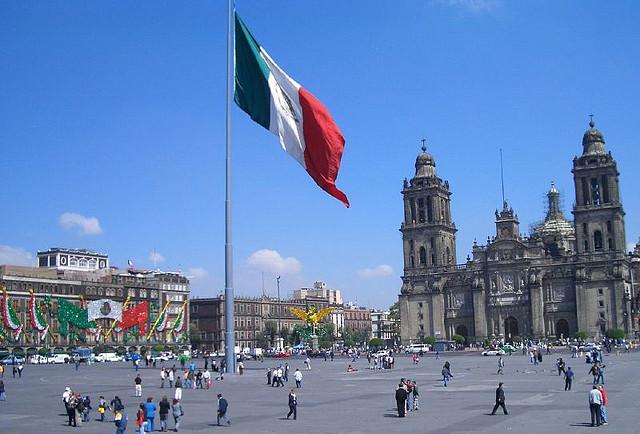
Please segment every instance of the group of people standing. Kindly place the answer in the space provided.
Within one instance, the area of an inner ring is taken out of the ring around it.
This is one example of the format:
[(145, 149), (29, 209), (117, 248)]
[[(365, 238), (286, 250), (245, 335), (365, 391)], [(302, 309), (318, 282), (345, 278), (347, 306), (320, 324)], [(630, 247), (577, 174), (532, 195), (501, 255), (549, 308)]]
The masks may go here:
[(409, 412), (419, 410), (419, 394), (416, 382), (409, 379), (401, 378), (395, 393), (398, 417), (404, 417)]

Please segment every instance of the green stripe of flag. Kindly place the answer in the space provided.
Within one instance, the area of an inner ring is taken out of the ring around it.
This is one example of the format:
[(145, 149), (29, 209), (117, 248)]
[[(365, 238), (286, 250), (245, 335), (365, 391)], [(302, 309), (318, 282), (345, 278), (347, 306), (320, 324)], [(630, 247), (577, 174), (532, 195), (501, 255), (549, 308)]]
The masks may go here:
[(236, 12), (235, 17), (235, 88), (234, 99), (237, 105), (244, 111), (256, 122), (268, 129), (270, 125), (270, 92), (268, 84), (269, 68), (260, 54), (260, 47)]

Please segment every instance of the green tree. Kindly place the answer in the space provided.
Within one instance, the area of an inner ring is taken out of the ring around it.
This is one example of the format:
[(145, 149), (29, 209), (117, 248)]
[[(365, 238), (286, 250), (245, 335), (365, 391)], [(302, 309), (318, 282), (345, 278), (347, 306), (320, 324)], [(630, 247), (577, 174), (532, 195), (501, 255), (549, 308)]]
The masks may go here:
[(625, 335), (625, 334), (624, 330), (617, 328), (613, 328), (615, 329), (609, 329), (605, 332), (605, 336), (610, 339), (616, 339), (616, 340), (620, 339), (624, 339)]
[(453, 336), (453, 340), (456, 344), (461, 345), (465, 343), (465, 337), (460, 335), (457, 335), (457, 334)]
[(268, 339), (271, 347), (275, 345), (275, 340), (277, 333), (277, 323), (274, 321), (266, 321), (265, 324), (265, 330), (264, 332)]
[(433, 346), (436, 340), (437, 339), (433, 336), (426, 336), (424, 339), (424, 343), (429, 344), (427, 345)]
[(374, 338), (369, 341), (369, 347), (370, 347), (374, 349), (379, 349), (384, 347), (384, 342), (382, 339), (376, 338)]
[(587, 332), (583, 331), (578, 331), (577, 333), (576, 331), (575, 337), (579, 340), (584, 340), (588, 338), (589, 336), (589, 334)]

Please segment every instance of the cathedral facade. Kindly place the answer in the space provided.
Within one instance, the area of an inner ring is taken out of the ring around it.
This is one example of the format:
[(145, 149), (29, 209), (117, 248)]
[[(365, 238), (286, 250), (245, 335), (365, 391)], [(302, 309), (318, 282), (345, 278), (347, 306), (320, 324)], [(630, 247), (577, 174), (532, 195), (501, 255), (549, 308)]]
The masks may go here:
[(640, 264), (640, 247), (633, 253), (626, 253), (624, 212), (619, 193), (619, 173), (611, 152), (606, 151), (604, 137), (591, 121), (582, 141), (583, 153), (573, 159), (575, 198), (572, 222), (564, 216), (560, 206), (560, 195), (553, 182), (547, 194), (548, 203), (545, 221), (537, 225), (528, 236), (521, 235), (517, 215), (507, 202), (495, 214), (495, 234), (482, 245), (474, 242), (471, 255), (464, 264), (456, 264), (456, 228), (451, 215), (451, 194), (448, 183), (437, 176), (433, 157), (423, 147), (415, 162), (415, 177), (403, 183), (404, 219), (400, 229), (403, 241), (404, 271), (399, 299), (401, 340), (404, 345), (431, 335), (439, 339), (450, 339), (457, 333), (472, 341), (487, 338), (503, 338), (508, 341), (516, 336), (568, 338), (581, 331), (595, 337), (603, 336), (607, 330), (617, 328), (632, 336), (637, 328), (637, 300), (634, 291), (632, 268)]

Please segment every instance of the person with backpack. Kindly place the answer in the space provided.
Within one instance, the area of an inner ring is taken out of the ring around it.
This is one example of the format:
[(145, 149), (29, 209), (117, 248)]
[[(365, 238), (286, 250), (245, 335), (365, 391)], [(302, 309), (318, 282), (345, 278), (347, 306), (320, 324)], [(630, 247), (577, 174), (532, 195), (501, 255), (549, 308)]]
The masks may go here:
[(163, 397), (159, 404), (160, 427), (160, 432), (167, 432), (167, 419), (168, 415), (171, 405), (168, 400), (166, 396)]
[(449, 379), (453, 377), (450, 370), (450, 365), (448, 361), (444, 363), (444, 365), (441, 372), (443, 379), (444, 387), (447, 387), (449, 380)]

